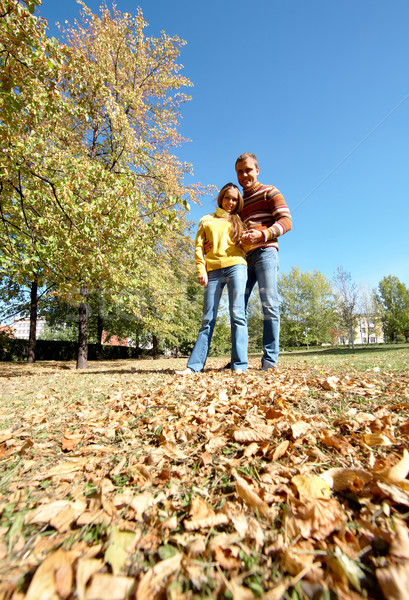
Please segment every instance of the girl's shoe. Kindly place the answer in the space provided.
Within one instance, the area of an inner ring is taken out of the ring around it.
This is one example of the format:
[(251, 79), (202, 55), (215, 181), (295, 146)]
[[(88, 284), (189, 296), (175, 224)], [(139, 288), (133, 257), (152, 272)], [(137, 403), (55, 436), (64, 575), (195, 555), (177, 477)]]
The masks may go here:
[(186, 368), (186, 369), (178, 371), (177, 369), (175, 372), (178, 375), (189, 375), (194, 374), (194, 371), (192, 369), (188, 368)]
[(233, 372), (233, 374), (240, 375), (244, 373), (244, 371), (242, 369), (238, 368), (239, 369), (234, 369)]

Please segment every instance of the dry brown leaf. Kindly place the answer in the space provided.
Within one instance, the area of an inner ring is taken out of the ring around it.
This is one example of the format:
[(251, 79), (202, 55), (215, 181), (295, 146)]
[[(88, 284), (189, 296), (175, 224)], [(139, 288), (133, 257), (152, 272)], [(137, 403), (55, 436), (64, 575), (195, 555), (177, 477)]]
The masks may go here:
[(405, 447), (401, 460), (395, 465), (377, 473), (377, 476), (381, 476), (385, 480), (395, 483), (396, 482), (400, 482), (407, 478), (409, 471), (409, 452)]
[(349, 489), (352, 491), (356, 491), (362, 489), (362, 487), (372, 480), (373, 475), (367, 471), (360, 469), (336, 468), (332, 468), (319, 475), (325, 481), (326, 481), (330, 488), (337, 492)]
[(317, 540), (323, 540), (331, 534), (335, 530), (341, 527), (345, 517), (341, 507), (335, 499), (313, 498), (304, 499), (300, 501), (295, 498), (291, 500), (291, 508), (294, 516), (295, 522), (303, 538), (306, 539), (313, 538)]
[(55, 572), (55, 584), (56, 590), (59, 596), (63, 599), (67, 598), (71, 595), (73, 580), (73, 572), (72, 565), (67, 563), (63, 563)]
[(389, 446), (394, 443), (385, 435), (381, 431), (377, 431), (373, 433), (367, 433), (363, 435), (363, 440), (365, 444), (371, 447), (384, 446)]
[(85, 600), (85, 593), (87, 584), (93, 575), (104, 568), (104, 561), (100, 559), (79, 559), (76, 572), (76, 580), (77, 592), (79, 600)]
[(249, 442), (257, 442), (268, 441), (272, 439), (274, 432), (274, 428), (266, 425), (260, 425), (255, 428), (242, 428), (235, 430), (233, 436), (235, 441), (244, 443)]
[(130, 503), (130, 505), (136, 514), (136, 519), (140, 521), (143, 520), (143, 515), (155, 502), (153, 494), (148, 491), (146, 491), (141, 494), (134, 496)]
[(339, 378), (335, 376), (330, 376), (332, 377), (329, 377), (325, 380), (321, 382), (322, 387), (326, 390), (336, 390), (340, 382)]
[(390, 546), (389, 550), (389, 554), (394, 557), (402, 559), (409, 559), (409, 531), (403, 521), (399, 520), (395, 520), (394, 523), (396, 531), (396, 535), (393, 540)]
[(141, 580), (137, 589), (136, 600), (154, 600), (166, 587), (169, 577), (175, 573), (180, 569), (182, 560), (182, 554), (179, 553), (168, 559), (159, 562), (144, 575)]
[(339, 451), (344, 455), (355, 454), (355, 448), (341, 435), (330, 432), (323, 430), (320, 436), (320, 440), (322, 444), (329, 448), (333, 448)]
[(211, 454), (215, 454), (216, 453), (225, 447), (228, 441), (228, 438), (224, 436), (213, 436), (205, 446), (206, 451)]
[(253, 455), (257, 454), (258, 451), (260, 447), (258, 443), (256, 442), (254, 442), (245, 448), (244, 452), (244, 456), (249, 457), (253, 456)]
[(49, 555), (37, 569), (29, 586), (25, 599), (28, 600), (58, 600), (59, 596), (57, 590), (56, 574), (60, 569), (64, 569), (71, 566), (78, 557), (79, 553), (72, 551), (66, 552), (60, 549)]
[(384, 568), (376, 569), (376, 576), (386, 600), (408, 600), (409, 580), (409, 563), (407, 560), (404, 564), (390, 565)]
[(247, 482), (244, 478), (240, 477), (233, 468), (232, 473), (236, 482), (236, 490), (238, 494), (246, 504), (252, 508), (257, 511), (263, 516), (267, 515), (269, 509), (267, 503), (258, 496), (258, 495)]
[(70, 451), (77, 447), (84, 437), (84, 435), (82, 434), (73, 434), (65, 433), (62, 439), (61, 443), (61, 447), (63, 451)]
[(184, 526), (187, 531), (194, 531), (229, 523), (229, 519), (225, 513), (215, 513), (200, 496), (196, 496), (192, 501), (190, 512), (191, 520), (184, 520)]
[(68, 512), (68, 521), (71, 523), (86, 510), (86, 502), (81, 501), (73, 502), (65, 500), (58, 500), (48, 504), (41, 505), (33, 511), (26, 514), (25, 519), (25, 523), (50, 523), (54, 520), (58, 524), (57, 518), (62, 512), (64, 515), (62, 520), (64, 521)]
[(229, 521), (228, 517), (222, 513), (216, 513), (203, 519), (191, 520), (190, 521), (186, 520), (184, 522), (184, 527), (189, 531), (195, 531), (203, 529), (211, 528), (216, 527), (220, 525), (226, 525)]
[(220, 565), (223, 569), (230, 570), (234, 570), (240, 568), (240, 559), (238, 556), (239, 552), (239, 548), (237, 546), (234, 548), (228, 548), (219, 546), (214, 549), (215, 555), (215, 559)]
[(271, 460), (276, 461), (283, 456), (286, 452), (290, 444), (289, 440), (284, 440), (278, 445), (274, 451), (271, 456)]
[(86, 458), (79, 458), (77, 459), (72, 459), (71, 461), (67, 461), (61, 462), (54, 467), (51, 467), (44, 476), (46, 478), (74, 473), (83, 469), (88, 461)]
[(301, 420), (291, 425), (291, 430), (293, 438), (296, 439), (300, 438), (310, 431), (311, 427), (312, 426), (308, 423), (304, 421)]
[(228, 588), (232, 595), (234, 600), (254, 600), (254, 594), (250, 589), (243, 586), (240, 580), (231, 579)]
[(293, 546), (290, 546), (284, 550), (283, 565), (290, 575), (298, 575), (304, 568), (312, 566), (314, 559), (314, 546), (311, 542), (302, 540), (297, 544)]
[(130, 577), (109, 575), (97, 573), (93, 576), (90, 584), (85, 593), (85, 600), (125, 600), (127, 599), (135, 583), (134, 579)]

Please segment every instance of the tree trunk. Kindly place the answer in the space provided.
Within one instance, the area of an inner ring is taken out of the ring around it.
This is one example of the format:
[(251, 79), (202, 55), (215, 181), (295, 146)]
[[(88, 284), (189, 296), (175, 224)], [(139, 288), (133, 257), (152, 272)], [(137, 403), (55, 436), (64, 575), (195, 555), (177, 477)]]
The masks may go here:
[(98, 302), (98, 306), (97, 329), (97, 358), (98, 360), (102, 360), (102, 340), (104, 323), (101, 309), (101, 305), (102, 303), (100, 299)]
[(153, 334), (152, 337), (152, 354), (154, 359), (156, 359), (158, 356), (158, 340), (157, 336)]
[(31, 284), (30, 299), (30, 326), (29, 337), (28, 352), (28, 356), (27, 363), (35, 363), (36, 336), (37, 315), (38, 305), (38, 285), (36, 277), (35, 277)]
[(81, 287), (80, 293), (83, 300), (79, 305), (79, 328), (78, 349), (77, 362), (76, 369), (83, 369), (87, 368), (88, 340), (88, 288), (84, 283)]

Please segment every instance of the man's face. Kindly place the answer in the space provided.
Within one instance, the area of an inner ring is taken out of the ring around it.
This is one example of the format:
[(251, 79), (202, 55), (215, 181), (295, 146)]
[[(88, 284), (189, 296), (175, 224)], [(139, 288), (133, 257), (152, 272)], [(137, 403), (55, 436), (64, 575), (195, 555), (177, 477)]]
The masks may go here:
[(255, 166), (253, 159), (247, 158), (237, 163), (236, 168), (237, 178), (239, 183), (242, 187), (244, 191), (251, 188), (257, 181), (257, 179), (259, 172), (259, 168)]

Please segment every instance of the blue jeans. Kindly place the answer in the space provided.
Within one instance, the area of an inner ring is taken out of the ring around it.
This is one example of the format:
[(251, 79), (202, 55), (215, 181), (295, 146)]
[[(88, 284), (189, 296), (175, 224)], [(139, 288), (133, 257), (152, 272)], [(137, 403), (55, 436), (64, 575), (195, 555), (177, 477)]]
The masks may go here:
[(243, 264), (240, 264), (208, 272), (208, 283), (205, 289), (202, 324), (196, 342), (186, 366), (196, 372), (201, 371), (204, 367), (208, 354), (216, 321), (219, 303), (225, 285), (227, 285), (228, 293), (232, 341), (231, 360), (231, 370), (240, 369), (245, 370), (248, 365), (247, 349), (248, 343), (248, 336), (245, 312), (245, 295), (247, 276), (247, 267)]
[(277, 282), (279, 264), (277, 248), (269, 247), (256, 249), (247, 255), (248, 271), (248, 277), (245, 301), (246, 309), (249, 298), (256, 282), (258, 283), (260, 297), (263, 313), (263, 349), (262, 366), (269, 367), (275, 367), (278, 361), (279, 349), (280, 315), (279, 309), (280, 303)]

